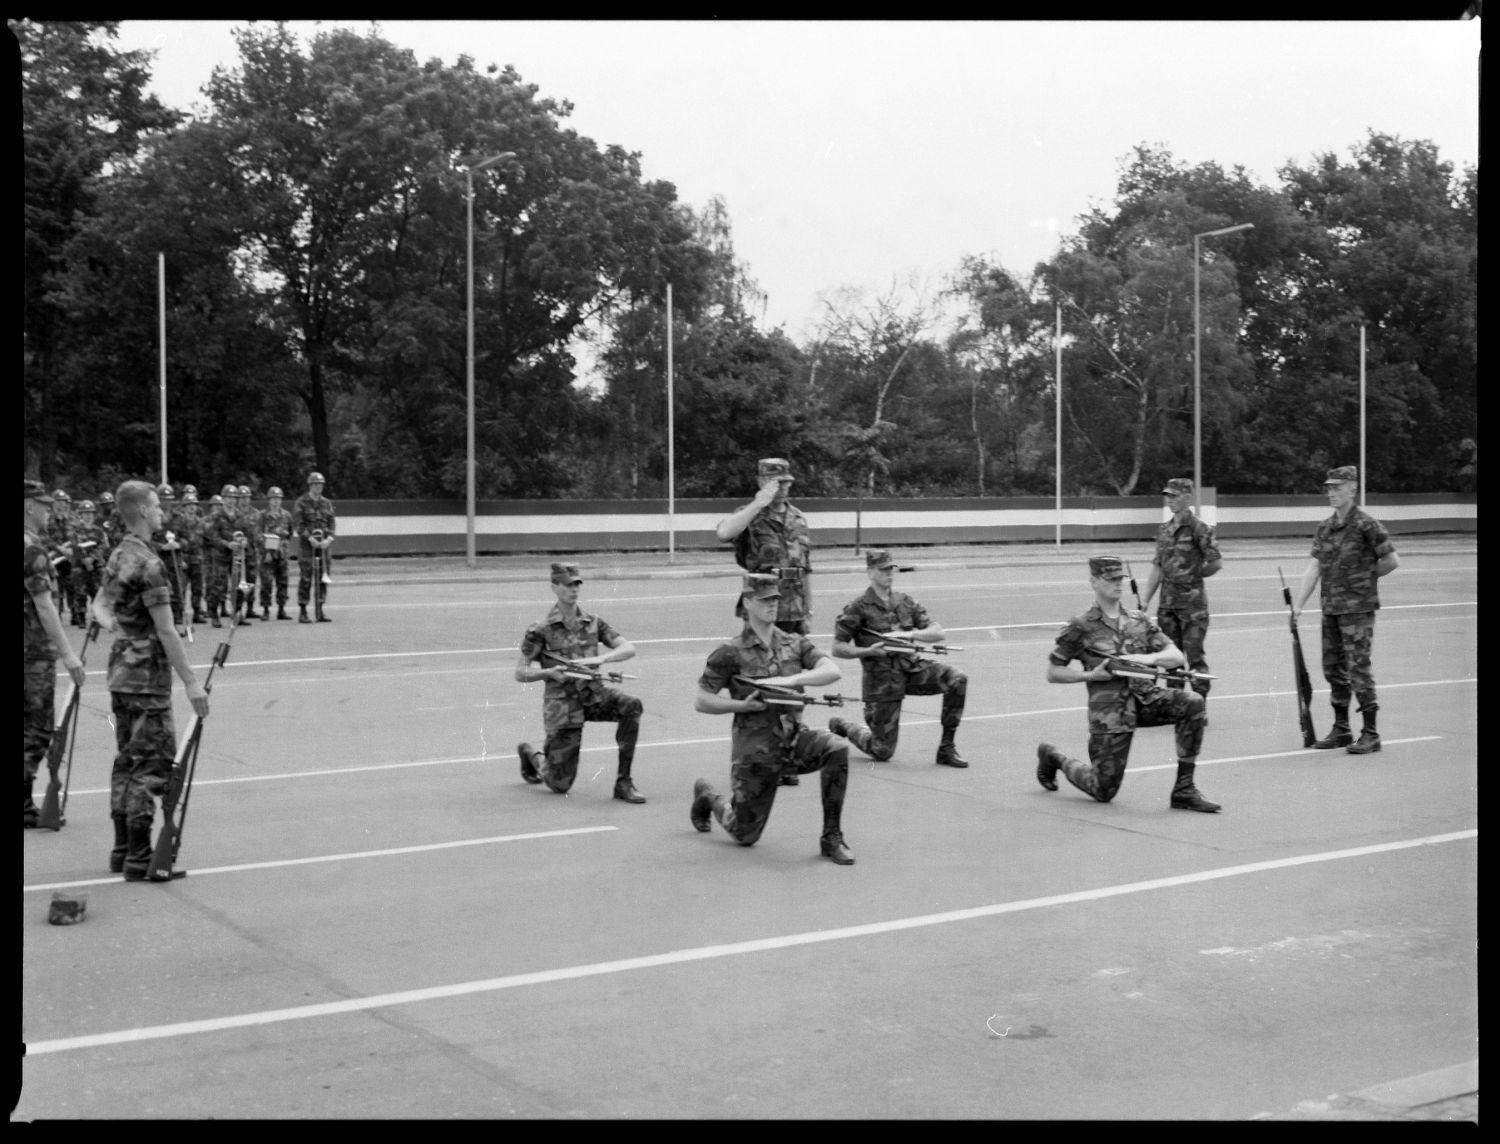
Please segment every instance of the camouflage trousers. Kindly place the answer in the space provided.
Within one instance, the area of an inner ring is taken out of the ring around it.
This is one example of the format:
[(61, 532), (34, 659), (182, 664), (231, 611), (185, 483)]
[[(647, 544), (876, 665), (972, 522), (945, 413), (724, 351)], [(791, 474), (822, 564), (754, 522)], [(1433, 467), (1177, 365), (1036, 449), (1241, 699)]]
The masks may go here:
[(263, 553), (260, 565), (260, 604), (263, 609), (267, 609), (271, 606), (274, 586), (275, 604), (284, 607), (288, 600), (289, 592), (289, 568), (287, 556), (284, 550)]
[(88, 604), (101, 585), (101, 571), (96, 568), (75, 567), (68, 581), (68, 605), (72, 616), (82, 616), (87, 623)]
[[(967, 676), (951, 665), (927, 661), (906, 676), (905, 689), (908, 695), (930, 695), (940, 693), (944, 696), (940, 719), (943, 742), (951, 744), (966, 704)], [(850, 723), (846, 737), (856, 748), (876, 761), (885, 763), (895, 755), (899, 732), (899, 721), (903, 700), (867, 701), (864, 705), (865, 725)]]
[(131, 825), (149, 827), (154, 818), (156, 800), (165, 793), (177, 751), (170, 696), (111, 692), (112, 716), (116, 735), (117, 751), (111, 774), (111, 816), (123, 818)]
[(823, 838), (840, 834), (841, 811), (847, 787), (848, 749), (839, 739), (826, 732), (799, 725), (795, 737), (780, 758), (763, 756), (734, 763), (731, 770), (731, 797), (727, 801), (721, 794), (713, 798), (712, 813), (726, 832), (742, 845), (753, 845), (764, 831), (778, 790), (780, 776), (784, 771), (799, 774), (821, 771), (821, 789), (824, 818)]
[(193, 612), (195, 620), (206, 615), (204, 596), (204, 570), (203, 561), (188, 561), (184, 563), (185, 578), (191, 598)]
[[(307, 608), (311, 597), (315, 597), (319, 605), (327, 599), (329, 584), (322, 583), (318, 568), (319, 561), (310, 545), (303, 545), (299, 550), (298, 562), (299, 576), (297, 592), (298, 606)], [(329, 559), (324, 552), (323, 560)], [(314, 580), (320, 581), (315, 585)]]
[[(1088, 746), (1090, 761), (1086, 763), (1070, 757), (1061, 760), (1060, 767), (1070, 783), (1100, 802), (1110, 802), (1122, 784), (1134, 734), (1133, 730), (1116, 731), (1091, 731)], [(1135, 697), (1137, 727), (1175, 725), (1178, 762), (1195, 762), (1200, 751), (1204, 730), (1205, 700), (1197, 693), (1179, 689), (1157, 688), (1146, 701)]]
[[(618, 750), (617, 778), (629, 778), (638, 737), (643, 705), (639, 699), (613, 689), (606, 689), (600, 701), (583, 707), (585, 721), (617, 722), (616, 739)], [(583, 727), (575, 725), (555, 729), (548, 732), (544, 748), (544, 757), (537, 769), (548, 788), (558, 793), (566, 793), (576, 781)]]
[(55, 689), (56, 667), (52, 659), (25, 661), (23, 678), (25, 703), (23, 723), (24, 763), (24, 780), (28, 783), (33, 782), (50, 746), (55, 720)]
[(202, 578), (208, 610), (212, 612), (223, 608), (227, 595), (227, 583), (230, 572), (230, 566), (228, 562), (217, 559), (205, 560), (202, 566)]
[[(1183, 652), (1188, 670), (1207, 673), (1209, 669), (1205, 657), (1204, 646), (1210, 618), (1205, 614), (1186, 610), (1171, 610), (1160, 608), (1156, 619), (1162, 631)], [(1211, 685), (1210, 680), (1192, 680), (1192, 689), (1207, 699)], [(1170, 686), (1180, 690), (1184, 685), (1180, 682), (1173, 682)]]
[(1348, 708), (1351, 694), (1358, 700), (1359, 711), (1378, 711), (1375, 682), (1372, 675), (1371, 658), (1376, 614), (1372, 611), (1322, 617), (1322, 660), (1323, 674), (1330, 686), (1332, 706)]

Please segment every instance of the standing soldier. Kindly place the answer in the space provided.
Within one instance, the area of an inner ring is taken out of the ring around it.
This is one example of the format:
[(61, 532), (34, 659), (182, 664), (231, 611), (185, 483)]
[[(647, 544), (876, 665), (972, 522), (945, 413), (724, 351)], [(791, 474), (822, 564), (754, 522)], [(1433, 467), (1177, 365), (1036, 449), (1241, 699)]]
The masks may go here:
[[(811, 607), (809, 582), (811, 542), (806, 517), (787, 500), (793, 480), (788, 461), (782, 458), (763, 458), (757, 463), (760, 486), (753, 500), (717, 524), (717, 536), (722, 542), (734, 541), (736, 562), (748, 573), (767, 574), (778, 577), (780, 597), (775, 625), (785, 632), (804, 635), (810, 634)], [(799, 785), (798, 773), (788, 770), (782, 774), (781, 785)], [(735, 614), (744, 617), (742, 603)]]
[(75, 686), (83, 687), (85, 675), (82, 663), (71, 647), (54, 603), (57, 583), (46, 540), (53, 499), (40, 481), (25, 480), (23, 495), (24, 576), (23, 661), (24, 714), (23, 721), (23, 828), (36, 827), (39, 814), (32, 792), (38, 770), (49, 749), (54, 730), (55, 660), (60, 657)]
[(177, 749), (171, 709), (171, 671), (176, 670), (195, 713), (201, 718), (208, 714), (207, 694), (196, 678), (173, 622), (170, 588), (161, 559), (152, 551), (148, 538), (162, 526), (162, 511), (157, 493), (146, 482), (128, 481), (120, 486), (117, 504), (128, 531), (107, 562), (100, 599), (116, 637), (109, 655), (108, 679), (117, 747), (111, 778), (111, 812), (116, 838), (109, 862), (111, 872), (124, 871), (125, 881), (145, 881), (152, 851), (151, 832), (157, 798), (165, 792)]
[(111, 491), (105, 490), (98, 499), (98, 510), (102, 517), (100, 522), (106, 538), (108, 549), (103, 555), (106, 560), (108, 555), (124, 536), (124, 527), (116, 507), (114, 495)]
[[(1158, 529), (1155, 552), (1143, 604), (1148, 609), (1159, 585), (1162, 593), (1156, 621), (1166, 636), (1182, 650), (1192, 671), (1207, 673), (1204, 645), (1210, 618), (1203, 580), (1219, 572), (1223, 562), (1212, 529), (1192, 512), (1193, 481), (1186, 478), (1172, 478), (1161, 492), (1173, 516)], [(1210, 688), (1209, 679), (1194, 679), (1191, 687), (1207, 700)]]
[(246, 485), (239, 485), (237, 491), (237, 526), (246, 536), (245, 563), (246, 579), (251, 586), (245, 605), (245, 617), (255, 618), (255, 586), (260, 580), (260, 551), (261, 535), (260, 514), (251, 504), (251, 489)]
[(190, 485), (185, 488), (181, 501), (176, 529), (180, 544), (186, 585), (184, 607), (187, 603), (186, 596), (191, 598), (193, 618), (195, 622), (200, 622), (205, 614), (204, 589), (204, 521), (198, 516), (199, 504), (195, 489)]
[[(1057, 790), (1056, 774), (1060, 768), (1070, 783), (1100, 802), (1110, 802), (1122, 784), (1135, 728), (1175, 725), (1178, 772), (1170, 798), (1170, 808), (1216, 813), (1221, 807), (1205, 799), (1194, 785), (1194, 772), (1203, 736), (1204, 700), (1197, 692), (1161, 687), (1154, 680), (1116, 675), (1110, 666), (1139, 665), (1143, 669), (1180, 667), (1184, 655), (1145, 612), (1126, 608), (1121, 600), (1126, 573), (1121, 559), (1098, 555), (1089, 560), (1090, 582), (1095, 594), (1095, 604), (1064, 626), (1049, 657), (1047, 680), (1051, 683), (1086, 683), (1088, 692), (1089, 763), (1065, 756), (1048, 742), (1039, 744), (1036, 777), (1046, 790)], [(1082, 670), (1069, 666), (1075, 659), (1083, 665)]]
[[(1335, 722), (1328, 736), (1313, 745), (1319, 749), (1346, 748), (1348, 753), (1363, 754), (1381, 751), (1376, 716), (1378, 704), (1371, 663), (1375, 615), (1380, 606), (1376, 581), (1399, 567), (1399, 557), (1384, 525), (1355, 504), (1359, 487), (1357, 466), (1343, 466), (1329, 470), (1324, 485), (1334, 514), (1320, 523), (1312, 547), (1312, 559), (1302, 580), (1292, 618), (1299, 616), (1315, 586), (1321, 581), (1323, 673), (1330, 687)], [(1353, 740), (1349, 719), (1350, 692), (1357, 700), (1364, 724), (1358, 742)]]
[(211, 496), (209, 513), (204, 522), (203, 537), (205, 592), (211, 624), (215, 628), (222, 627), (221, 618), (227, 594), (228, 580), (232, 570), (234, 550), (233, 536), (234, 528), (227, 509), (225, 496), (221, 493)]
[(262, 621), (269, 619), (274, 584), (278, 620), (290, 620), (285, 608), (288, 598), (288, 550), (292, 528), (291, 513), (282, 507), (283, 493), (279, 487), (273, 486), (268, 491), (268, 506), (261, 516), (260, 602)]
[[(331, 622), (323, 611), (328, 585), (324, 575), (335, 533), (335, 511), (332, 502), (321, 495), (325, 480), (320, 472), (311, 472), (308, 478), (308, 491), (296, 500), (291, 513), (293, 529), (299, 540), (299, 583), (298, 588), (299, 622), (311, 622), (306, 611), (315, 576), (321, 581), (317, 584), (315, 613), (317, 622)], [(315, 547), (321, 550), (321, 559), (326, 567), (320, 571), (314, 552)]]
[(171, 607), (175, 624), (180, 635), (185, 635), (187, 601), (181, 562), (181, 545), (174, 528), (175, 507), (175, 495), (170, 484), (164, 482), (157, 486), (158, 503), (162, 510), (160, 525), (150, 537), (150, 544), (162, 561), (168, 585), (171, 590)]
[(711, 652), (700, 680), (694, 708), (707, 714), (733, 714), (731, 749), (731, 797), (727, 800), (705, 779), (695, 781), (689, 819), (699, 832), (709, 832), (712, 817), (742, 846), (752, 845), (761, 837), (775, 800), (779, 775), (787, 769), (806, 773), (821, 769), (824, 825), (820, 843), (821, 854), (841, 866), (855, 863), (841, 833), (841, 813), (847, 785), (848, 746), (828, 733), (805, 726), (796, 706), (770, 705), (741, 676), (772, 686), (799, 690), (804, 686), (825, 686), (841, 679), (840, 668), (804, 635), (784, 632), (778, 624), (780, 586), (776, 576), (753, 574), (743, 578), (740, 600), (747, 617), (740, 634)]
[(103, 530), (96, 522), (96, 508), (92, 501), (85, 500), (79, 505), (80, 519), (75, 529), (70, 587), (70, 608), (75, 626), (86, 627), (89, 602), (100, 586), (102, 568), (107, 555), (108, 547)]
[(934, 645), (944, 639), (943, 629), (909, 596), (892, 588), (897, 565), (888, 552), (873, 550), (866, 553), (869, 589), (845, 607), (835, 623), (832, 655), (861, 661), (866, 726), (836, 717), (829, 720), (829, 731), (844, 737), (875, 761), (886, 762), (894, 756), (904, 695), (944, 694), (941, 717), (942, 734), (935, 763), (963, 769), (969, 764), (959, 756), (953, 741), (965, 707), (967, 676), (950, 665), (927, 660), (910, 651), (887, 646), (879, 636)]
[[(58, 584), (59, 592), (64, 593), (71, 579), (73, 540), (73, 523), (69, 493), (59, 487), (52, 494), (53, 505), (51, 518), (46, 527), (45, 535)], [(57, 606), (60, 616), (66, 605), (60, 594)]]
[[(515, 678), (523, 684), (546, 679), (543, 714), (546, 739), (541, 753), (525, 741), (518, 745), (521, 775), (530, 784), (544, 783), (554, 792), (566, 794), (575, 781), (584, 722), (588, 720), (617, 723), (618, 766), (613, 798), (637, 804), (647, 801), (633, 786), (631, 772), (643, 706), (639, 699), (606, 685), (602, 680), (579, 679), (579, 668), (590, 670), (635, 657), (635, 647), (603, 619), (578, 607), (579, 586), (583, 583), (576, 564), (552, 563), (551, 586), (557, 601), (542, 621), (531, 625), (522, 637)], [(610, 650), (600, 654), (599, 644)]]

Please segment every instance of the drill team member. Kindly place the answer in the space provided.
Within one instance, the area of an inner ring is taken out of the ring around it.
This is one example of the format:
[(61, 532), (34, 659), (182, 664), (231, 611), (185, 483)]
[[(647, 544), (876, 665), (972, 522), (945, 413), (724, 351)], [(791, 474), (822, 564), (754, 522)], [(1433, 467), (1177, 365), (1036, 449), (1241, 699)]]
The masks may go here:
[[(195, 489), (190, 484), (184, 491), (176, 520), (176, 530), (181, 548), (181, 555), (187, 588), (184, 595), (191, 598), (194, 622), (201, 621), (206, 611), (204, 600), (204, 521), (199, 516), (199, 504)], [(188, 601), (184, 598), (184, 608)]]
[(209, 512), (203, 523), (203, 539), (205, 592), (211, 625), (216, 628), (222, 627), (221, 618), (228, 593), (228, 580), (231, 574), (235, 549), (233, 535), (235, 530), (227, 509), (225, 495), (221, 493), (210, 497)]
[(247, 620), (256, 616), (255, 605), (255, 588), (260, 578), (260, 559), (261, 531), (260, 514), (251, 504), (251, 490), (246, 484), (237, 487), (236, 526), (244, 535), (247, 542), (244, 555), (245, 561), (245, 578), (250, 587), (246, 594), (244, 613)]
[[(65, 490), (58, 488), (52, 494), (53, 505), (51, 518), (46, 527), (45, 538), (50, 549), (49, 557), (52, 561), (60, 592), (64, 592), (71, 577), (72, 565), (73, 524), (70, 496)], [(60, 615), (66, 605), (59, 595), (58, 610)]]
[(148, 538), (162, 526), (162, 511), (157, 493), (146, 482), (128, 481), (121, 485), (116, 499), (128, 532), (107, 561), (100, 600), (116, 638), (110, 651), (108, 677), (117, 747), (111, 778), (111, 812), (116, 838), (109, 862), (111, 872), (123, 872), (127, 881), (144, 881), (152, 852), (151, 832), (157, 798), (165, 792), (177, 748), (171, 708), (171, 672), (176, 670), (195, 713), (202, 718), (208, 714), (207, 694), (197, 680), (173, 622), (172, 593), (162, 561), (152, 550)]
[(55, 660), (60, 657), (74, 684), (81, 688), (86, 676), (80, 659), (72, 650), (54, 602), (58, 588), (46, 538), (53, 499), (40, 481), (23, 480), (23, 553), (24, 557), (23, 668), (24, 713), (23, 718), (23, 829), (37, 826), (39, 810), (34, 801), (34, 783), (41, 764), (47, 754), (54, 730)]
[[(523, 635), (514, 678), (523, 683), (546, 680), (543, 714), (546, 739), (541, 753), (525, 741), (518, 745), (521, 775), (530, 784), (544, 783), (554, 792), (566, 794), (575, 781), (584, 723), (588, 720), (617, 723), (618, 768), (612, 797), (636, 804), (647, 801), (633, 786), (631, 771), (643, 708), (641, 701), (601, 682), (569, 678), (557, 659), (566, 659), (578, 666), (593, 668), (634, 658), (635, 647), (601, 618), (582, 610), (577, 604), (582, 579), (575, 563), (552, 563), (551, 586), (557, 601), (543, 621), (531, 625)], [(601, 644), (609, 651), (598, 652)]]
[[(1086, 683), (1088, 692), (1089, 763), (1065, 756), (1049, 743), (1038, 744), (1037, 779), (1046, 790), (1057, 790), (1056, 775), (1060, 768), (1071, 783), (1101, 803), (1111, 801), (1122, 783), (1135, 728), (1175, 725), (1178, 768), (1170, 799), (1171, 808), (1215, 813), (1221, 807), (1205, 799), (1194, 785), (1194, 772), (1203, 737), (1204, 699), (1195, 692), (1158, 686), (1154, 680), (1113, 676), (1108, 668), (1110, 657), (1166, 668), (1182, 666), (1183, 654), (1144, 612), (1130, 609), (1121, 602), (1125, 574), (1122, 559), (1098, 555), (1089, 560), (1090, 582), (1095, 594), (1095, 604), (1064, 626), (1049, 657), (1047, 680), (1052, 683)], [(1069, 666), (1074, 659), (1083, 664), (1082, 670)]]
[[(1335, 723), (1328, 736), (1313, 745), (1320, 749), (1346, 748), (1348, 753), (1365, 754), (1382, 750), (1376, 717), (1378, 706), (1371, 656), (1376, 611), (1380, 606), (1376, 581), (1399, 567), (1399, 557), (1384, 525), (1355, 504), (1359, 487), (1357, 466), (1343, 466), (1329, 470), (1324, 486), (1334, 513), (1319, 524), (1312, 547), (1312, 558), (1300, 586), (1293, 617), (1300, 615), (1314, 587), (1321, 581), (1323, 673), (1330, 686)], [(1348, 719), (1351, 691), (1358, 704), (1364, 722), (1358, 742), (1354, 742)]]
[(84, 500), (79, 505), (79, 520), (75, 528), (69, 593), (70, 609), (74, 626), (87, 627), (86, 615), (90, 601), (100, 585), (103, 564), (107, 556), (108, 546), (103, 530), (96, 522), (96, 508), (92, 501)]
[(185, 612), (187, 605), (181, 562), (181, 547), (173, 526), (173, 518), (175, 514), (175, 496), (171, 484), (163, 483), (157, 486), (158, 501), (162, 511), (160, 525), (150, 538), (150, 544), (162, 561), (172, 595), (171, 604), (175, 622), (181, 635), (186, 635)]
[(291, 513), (282, 507), (283, 491), (274, 485), (268, 491), (268, 508), (261, 514), (260, 575), (261, 619), (269, 620), (274, 585), (277, 620), (290, 620), (285, 608), (288, 598), (288, 551), (292, 529)]
[(888, 552), (875, 550), (866, 553), (869, 589), (847, 605), (835, 622), (833, 656), (861, 661), (866, 726), (836, 717), (829, 720), (829, 730), (848, 739), (853, 745), (879, 763), (890, 760), (895, 753), (903, 698), (906, 694), (927, 695), (942, 693), (941, 738), (935, 763), (960, 768), (969, 766), (958, 754), (953, 740), (964, 710), (967, 686), (967, 675), (950, 665), (927, 660), (913, 653), (885, 646), (871, 631), (921, 643), (940, 643), (945, 633), (918, 602), (893, 587), (897, 564)]
[[(317, 622), (331, 622), (323, 610), (328, 586), (319, 572), (314, 555), (315, 546), (320, 550), (325, 572), (335, 534), (335, 511), (332, 502), (321, 495), (325, 480), (320, 472), (311, 472), (308, 478), (308, 491), (296, 500), (291, 513), (293, 529), (299, 540), (299, 581), (298, 588), (299, 622), (311, 622), (306, 611), (315, 576), (321, 581), (317, 584), (315, 613)], [(323, 535), (316, 540), (312, 534), (319, 529)]]
[[(1148, 609), (1159, 585), (1162, 591), (1157, 621), (1164, 634), (1182, 650), (1192, 671), (1208, 673), (1204, 645), (1210, 617), (1203, 580), (1218, 573), (1223, 563), (1212, 529), (1192, 512), (1193, 482), (1186, 478), (1172, 478), (1161, 492), (1173, 516), (1158, 529), (1155, 552), (1143, 604)], [(1206, 679), (1192, 679), (1192, 688), (1207, 700), (1211, 681)]]
[(780, 601), (780, 584), (774, 575), (752, 574), (743, 578), (740, 600), (747, 617), (742, 632), (710, 653), (700, 681), (694, 708), (707, 714), (732, 714), (731, 795), (727, 800), (702, 778), (695, 782), (689, 818), (697, 831), (709, 832), (711, 816), (741, 845), (754, 845), (764, 830), (775, 799), (779, 776), (786, 770), (822, 772), (823, 832), (820, 841), (821, 854), (841, 866), (855, 863), (841, 832), (841, 813), (847, 785), (848, 747), (828, 733), (805, 726), (796, 707), (766, 704), (753, 687), (737, 680), (738, 675), (763, 680), (767, 685), (794, 688), (831, 685), (843, 677), (837, 665), (801, 634), (784, 632), (776, 623)]
[(101, 526), (104, 531), (109, 550), (103, 554), (105, 559), (124, 536), (124, 526), (119, 516), (113, 493), (107, 490), (98, 497), (98, 510), (102, 515)]
[[(776, 626), (792, 634), (810, 634), (811, 604), (809, 587), (811, 540), (806, 518), (788, 499), (793, 479), (787, 459), (766, 457), (758, 462), (759, 488), (753, 500), (717, 524), (717, 534), (720, 541), (734, 541), (736, 561), (746, 572), (778, 576), (780, 596)], [(782, 775), (782, 785), (798, 785), (800, 779), (790, 770)], [(743, 616), (742, 608), (735, 614)]]

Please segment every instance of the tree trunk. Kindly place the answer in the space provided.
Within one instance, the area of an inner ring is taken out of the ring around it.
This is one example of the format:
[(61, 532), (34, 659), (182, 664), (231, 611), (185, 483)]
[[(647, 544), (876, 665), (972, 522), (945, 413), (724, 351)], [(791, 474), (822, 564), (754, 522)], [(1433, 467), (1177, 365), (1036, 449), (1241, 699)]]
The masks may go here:
[(330, 465), (330, 448), (324, 375), (320, 360), (315, 354), (309, 362), (309, 388), (306, 395), (306, 402), (310, 417), (317, 470), (327, 476)]

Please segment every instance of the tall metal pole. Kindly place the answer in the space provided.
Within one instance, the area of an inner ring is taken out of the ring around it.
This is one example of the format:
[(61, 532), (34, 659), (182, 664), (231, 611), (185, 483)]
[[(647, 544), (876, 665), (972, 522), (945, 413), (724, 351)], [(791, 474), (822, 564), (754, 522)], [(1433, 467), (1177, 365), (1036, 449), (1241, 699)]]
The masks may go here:
[(465, 168), (467, 188), (467, 251), (466, 255), (467, 277), (466, 384), (466, 563), (469, 568), (476, 567), (475, 515), (476, 511), (475, 480), (475, 382), (474, 359), (474, 234), (473, 213), (474, 201), (473, 168)]
[(164, 252), (158, 252), (159, 347), (160, 431), (160, 484), (169, 484), (167, 456), (167, 388), (165, 286), (165, 269)]
[(1367, 476), (1366, 461), (1366, 327), (1362, 322), (1360, 332), (1360, 381), (1359, 404), (1359, 445), (1360, 507), (1364, 508), (1366, 504)]
[(1193, 235), (1194, 249), (1193, 259), (1194, 279), (1194, 450), (1194, 484), (1195, 512), (1201, 518), (1202, 512), (1201, 401), (1201, 318), (1200, 283), (1201, 239), (1253, 229), (1254, 223), (1245, 223)]
[(666, 289), (666, 355), (667, 395), (668, 513), (669, 563), (675, 563), (675, 420), (674, 397), (674, 366), (673, 349), (674, 337), (672, 284), (668, 283)]
[(1062, 314), (1060, 302), (1056, 302), (1055, 353), (1055, 381), (1056, 399), (1055, 424), (1055, 546), (1060, 549), (1062, 536), (1062, 491), (1063, 485), (1062, 468)]

